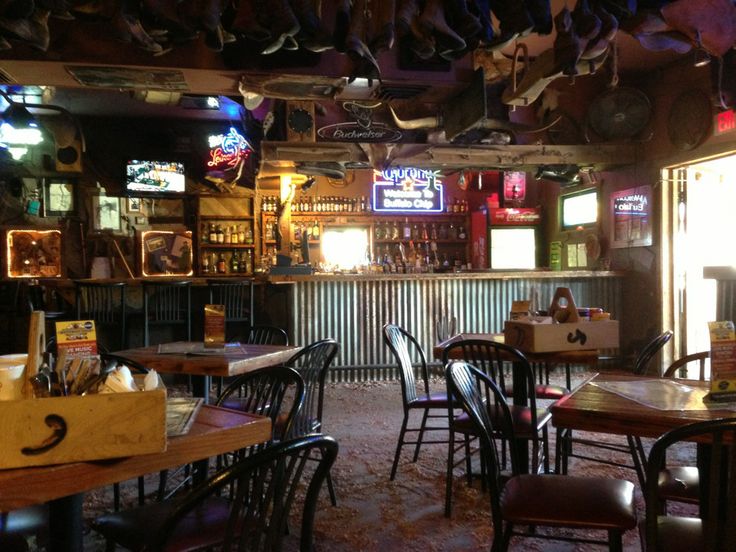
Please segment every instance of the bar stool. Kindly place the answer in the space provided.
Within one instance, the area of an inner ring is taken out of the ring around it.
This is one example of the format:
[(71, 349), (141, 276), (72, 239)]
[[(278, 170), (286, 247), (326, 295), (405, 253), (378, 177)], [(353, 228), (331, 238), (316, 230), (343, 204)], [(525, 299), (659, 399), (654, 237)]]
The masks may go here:
[[(75, 281), (77, 319), (81, 320), (88, 319), (94, 320), (98, 331), (98, 342), (103, 342), (106, 349), (111, 350), (126, 349), (128, 345), (126, 291), (127, 284), (123, 282), (99, 282)], [(105, 327), (119, 329), (119, 340), (115, 348), (110, 347), (108, 343), (100, 340), (99, 330)]]
[[(224, 281), (216, 280), (207, 280), (210, 304), (220, 304), (225, 306), (225, 315), (226, 327), (228, 323), (243, 323), (250, 328), (254, 321), (254, 305), (253, 280), (246, 279)], [(229, 342), (232, 339), (233, 335), (241, 332), (232, 332), (228, 331), (226, 337)]]
[(192, 341), (191, 324), (192, 313), (191, 306), (191, 281), (179, 281), (155, 282), (145, 281), (143, 285), (144, 335), (144, 346), (150, 345), (150, 330), (152, 325), (182, 325), (186, 328), (185, 335), (186, 341)]

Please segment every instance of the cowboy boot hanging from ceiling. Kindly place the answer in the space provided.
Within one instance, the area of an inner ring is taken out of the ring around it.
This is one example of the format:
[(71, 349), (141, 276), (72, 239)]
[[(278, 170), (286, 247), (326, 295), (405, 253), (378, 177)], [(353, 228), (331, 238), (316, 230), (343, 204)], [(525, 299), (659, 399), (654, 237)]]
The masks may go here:
[(0, 17), (0, 33), (7, 38), (19, 40), (38, 50), (47, 51), (50, 43), (50, 35), (48, 25), (50, 10), (36, 7), (29, 16), (18, 19), (13, 19), (6, 17)]
[(324, 26), (319, 15), (321, 8), (321, 0), (316, 0), (316, 6), (314, 0), (290, 0), (290, 4), (291, 8), (298, 20), (301, 28), (295, 37), (297, 42), (306, 49), (313, 52), (321, 52), (333, 48), (333, 43), (332, 38)]
[(453, 52), (465, 50), (466, 46), (464, 39), (457, 34), (454, 30), (450, 28), (446, 20), (442, 0), (427, 0), (419, 18), (419, 25), (426, 34), (433, 34), (435, 39), (436, 49), (440, 56), (444, 58), (451, 57)]
[(179, 2), (176, 0), (143, 0), (142, 7), (144, 12), (153, 19), (153, 23), (162, 27), (166, 30), (168, 38), (174, 43), (189, 41), (197, 38), (197, 32), (191, 27), (184, 24), (179, 15)]
[(390, 50), (393, 47), (395, 39), (395, 24), (396, 0), (382, 0), (373, 2), (371, 18), (371, 29), (370, 48), (376, 57), (382, 51)]
[(242, 35), (246, 38), (258, 42), (264, 42), (270, 40), (272, 36), (271, 32), (265, 27), (258, 23), (257, 14), (263, 7), (263, 0), (239, 0), (238, 2), (233, 20), (230, 26), (230, 30), (234, 32)]
[[(290, 6), (288, 0), (270, 0), (267, 4), (267, 9), (259, 10), (259, 22), (270, 30), (273, 39), (264, 49), (261, 53), (266, 55), (278, 51), (286, 42), (288, 37), (294, 37), (300, 30), (300, 23)], [(291, 43), (293, 42), (290, 38), (287, 42)]]
[(339, 52), (344, 53), (346, 50), (346, 40), (349, 29), (350, 21), (350, 0), (334, 0), (335, 4), (335, 16), (333, 32), (333, 42), (335, 49)]
[(368, 9), (368, 4), (370, 0), (355, 0), (352, 7), (350, 24), (346, 40), (346, 52), (355, 64), (354, 70), (349, 80), (352, 82), (355, 78), (360, 77), (368, 79), (369, 86), (372, 86), (372, 79), (377, 78), (380, 82), (380, 68), (377, 61), (364, 41), (368, 18), (370, 17), (370, 13)]
[(133, 42), (140, 48), (156, 56), (165, 53), (164, 47), (153, 39), (143, 27), (140, 20), (140, 3), (136, 0), (120, 0), (115, 8), (112, 19), (112, 24), (117, 34), (117, 38), (124, 42)]

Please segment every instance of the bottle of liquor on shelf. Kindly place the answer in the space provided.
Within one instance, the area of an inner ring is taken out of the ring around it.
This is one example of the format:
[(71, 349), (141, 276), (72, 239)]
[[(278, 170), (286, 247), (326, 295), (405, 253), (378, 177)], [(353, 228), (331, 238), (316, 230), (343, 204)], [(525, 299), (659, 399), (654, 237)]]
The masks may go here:
[(240, 267), (242, 273), (252, 273), (253, 271), (252, 260), (250, 252), (244, 251), (242, 254)]
[(432, 222), (430, 233), (430, 239), (434, 241), (438, 240), (437, 228), (436, 224)]
[(225, 258), (224, 253), (221, 252), (217, 261), (216, 269), (218, 274), (225, 274), (227, 271), (226, 261)]
[(243, 243), (248, 244), (253, 244), (253, 232), (250, 224), (249, 223), (244, 225), (243, 234)]
[(229, 272), (233, 274), (237, 274), (239, 271), (239, 264), (237, 252), (233, 249), (230, 259), (230, 263)]
[(374, 239), (377, 240), (383, 240), (385, 235), (383, 226), (380, 220), (375, 224), (374, 231)]
[(440, 240), (444, 240), (448, 239), (448, 233), (446, 224), (442, 223), (439, 227), (438, 238)]
[(412, 233), (411, 235), (412, 239), (417, 240), (420, 238), (420, 232), (419, 227), (417, 223), (414, 223), (412, 229)]
[(457, 234), (457, 230), (453, 223), (450, 223), (449, 226), (448, 231), (447, 238), (451, 240), (456, 240), (458, 236)]
[(394, 240), (398, 240), (400, 236), (399, 230), (398, 223), (395, 219), (393, 225), (391, 229), (391, 234), (390, 239)]
[(201, 269), (203, 274), (209, 274), (210, 270), (210, 265), (209, 256), (206, 252), (202, 257)]
[(465, 229), (463, 225), (460, 225), (458, 228), (458, 239), (462, 240), (466, 239), (467, 235)]
[(320, 234), (321, 232), (319, 222), (316, 220), (314, 220), (312, 228), (312, 239), (315, 240), (319, 240), (320, 238)]
[(232, 225), (230, 238), (230, 243), (233, 244), (237, 245), (237, 244), (241, 243), (239, 237), (239, 233), (236, 225)]
[(224, 233), (221, 225), (217, 224), (216, 236), (216, 240), (218, 244), (223, 244), (224, 242)]
[(229, 225), (225, 226), (223, 242), (221, 243), (230, 244), (231, 242), (231, 230)]
[(212, 244), (217, 243), (217, 233), (216, 228), (214, 223), (210, 223), (209, 228), (209, 233), (208, 242)]
[(423, 241), (427, 241), (429, 239), (429, 235), (426, 222), (422, 224), (421, 234), (421, 238)]
[(405, 221), (403, 228), (403, 239), (407, 240), (411, 239), (411, 227), (409, 223), (408, 218), (406, 218)]

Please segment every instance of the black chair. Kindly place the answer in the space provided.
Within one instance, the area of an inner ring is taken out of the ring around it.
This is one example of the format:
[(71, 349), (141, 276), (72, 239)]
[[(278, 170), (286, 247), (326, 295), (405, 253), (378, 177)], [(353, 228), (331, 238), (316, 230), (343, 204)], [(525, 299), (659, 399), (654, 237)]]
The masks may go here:
[(192, 337), (191, 324), (192, 320), (191, 297), (191, 280), (169, 282), (156, 281), (143, 281), (143, 288), (144, 346), (151, 345), (150, 331), (152, 326), (166, 326), (179, 325), (184, 327), (184, 333), (183, 338), (187, 341), (191, 341)]
[[(572, 437), (572, 431), (566, 431), (558, 441), (557, 451), (559, 460), (556, 471), (567, 474), (569, 458), (573, 457), (619, 467), (633, 469), (636, 473), (642, 488), (644, 487), (644, 465), (646, 461), (646, 454), (640, 437), (628, 435), (626, 436), (627, 444), (608, 443), (597, 440)], [(654, 357), (671, 339), (673, 335), (672, 331), (667, 330), (653, 339), (644, 347), (635, 360), (632, 371), (634, 375), (646, 375), (649, 365)], [(626, 454), (632, 458), (632, 464), (618, 462), (602, 456), (591, 456), (587, 454), (574, 451), (574, 445), (580, 445), (590, 448), (596, 448)], [(655, 375), (659, 378), (659, 372)]]
[[(731, 552), (736, 549), (736, 448), (736, 419), (731, 418), (699, 422), (671, 430), (660, 437), (652, 446), (648, 460), (644, 492), (646, 504), (645, 539), (647, 552), (672, 552), (700, 550), (710, 552)], [(664, 500), (661, 495), (658, 476), (662, 468), (667, 468), (667, 450), (681, 442), (693, 440), (708, 444), (700, 445), (699, 462), (705, 485), (701, 485), (700, 517), (685, 517), (664, 515)]]
[[(126, 291), (126, 282), (114, 282), (110, 283), (102, 282), (75, 281), (76, 301), (76, 314), (78, 320), (90, 319), (95, 321), (98, 334), (98, 342), (102, 342), (105, 350), (113, 350), (124, 349), (128, 347)], [(101, 330), (108, 328), (120, 337), (111, 344), (107, 339), (102, 339)]]
[(211, 304), (220, 304), (225, 306), (226, 336), (227, 341), (236, 341), (233, 336), (243, 333), (238, 331), (232, 331), (231, 323), (252, 326), (254, 322), (254, 308), (253, 279), (240, 279), (226, 281), (218, 280), (207, 280), (209, 291), (209, 300)]
[[(444, 349), (442, 358), (445, 365), (453, 359), (461, 358), (483, 372), (498, 385), (499, 389), (507, 389), (505, 370), (507, 364), (512, 365), (516, 381), (523, 382), (523, 389), (516, 389), (516, 395), (508, 398), (504, 393), (503, 404), (494, 404), (492, 408), (498, 414), (508, 408), (512, 415), (515, 438), (532, 444), (530, 472), (537, 473), (541, 470), (549, 473), (549, 450), (548, 427), (552, 414), (546, 409), (537, 407), (535, 391), (536, 387), (534, 371), (523, 353), (512, 347), (492, 340), (476, 339), (469, 339), (456, 341)], [(452, 441), (455, 432), (475, 436), (473, 426), (469, 421), (467, 412), (451, 419), (450, 428), (450, 436)], [(446, 516), (451, 513), (452, 478), (454, 465), (454, 447), (449, 447), (448, 452), (446, 498)], [(502, 446), (505, 452), (506, 441), (502, 438)], [(505, 467), (505, 454), (501, 457)], [(524, 458), (524, 465), (529, 464), (528, 460)], [(494, 401), (497, 397), (488, 397)], [(508, 404), (512, 398), (514, 404)]]
[[(447, 365), (446, 372), (448, 391), (462, 406), (479, 438), (489, 493), (494, 534), (491, 551), (498, 552), (506, 551), (513, 536), (605, 544), (606, 541), (571, 537), (559, 534), (550, 535), (533, 530), (538, 526), (607, 531), (609, 550), (622, 551), (622, 533), (635, 527), (637, 522), (634, 501), (634, 486), (631, 482), (605, 478), (577, 477), (548, 474), (520, 474), (518, 467), (522, 461), (521, 454), (517, 449), (518, 441), (514, 434), (513, 414), (505, 401), (505, 395), (489, 376), (463, 361), (455, 361)], [(502, 435), (509, 444), (512, 469), (510, 478), (502, 474), (496, 435)], [(515, 531), (515, 526), (529, 526), (528, 532)], [(491, 408), (497, 404), (499, 409)]]
[[(328, 371), (338, 351), (338, 343), (333, 339), (323, 339), (305, 347), (290, 359), (286, 364), (297, 370), (304, 382), (305, 392), (301, 407), (297, 412), (288, 435), (285, 437), (290, 439), (316, 433), (323, 433), (322, 420), (324, 397), (324, 387)], [(333, 482), (330, 473), (327, 473), (327, 486), (332, 504), (337, 505)], [(277, 422), (277, 435), (283, 435), (282, 422), (280, 417)]]
[[(672, 465), (663, 468), (658, 475), (659, 496), (665, 506), (667, 501), (674, 501), (698, 505), (700, 497), (700, 484), (699, 469), (695, 466)], [(709, 350), (682, 357), (669, 366), (662, 377), (671, 378), (679, 377), (678, 372), (688, 364), (692, 362), (699, 362), (699, 381), (705, 381), (705, 362), (710, 356)]]
[[(281, 550), (284, 537), (288, 534), (288, 524), (296, 491), (302, 480), (309, 481), (301, 517), (300, 551), (307, 552), (313, 551), (313, 525), (320, 488), (337, 455), (338, 443), (329, 436), (313, 435), (279, 443), (241, 460), (204, 482), (179, 500), (151, 504), (134, 510), (98, 517), (93, 524), (93, 528), (112, 543), (118, 543), (133, 551), (185, 551), (207, 549), (262, 551)], [(305, 463), (313, 454), (319, 458), (319, 464), (309, 480)], [(218, 496), (226, 489), (234, 487), (237, 491), (230, 497)]]
[(35, 537), (41, 547), (48, 538), (49, 526), (49, 510), (47, 504), (31, 506), (13, 511), (0, 513), (0, 550), (7, 552), (24, 552), (28, 550), (27, 537)]

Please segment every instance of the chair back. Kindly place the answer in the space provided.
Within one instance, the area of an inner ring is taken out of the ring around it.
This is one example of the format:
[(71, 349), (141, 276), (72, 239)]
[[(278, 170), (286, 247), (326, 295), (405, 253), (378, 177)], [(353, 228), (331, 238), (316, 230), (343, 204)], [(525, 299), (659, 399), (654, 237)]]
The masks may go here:
[[(509, 444), (511, 455), (513, 474), (518, 472), (518, 454), (510, 410), (504, 399), (504, 394), (495, 382), (484, 372), (463, 361), (453, 361), (446, 365), (446, 378), (449, 395), (453, 396), (468, 415), (478, 437), (481, 449), (481, 462), (483, 462), (489, 490), (491, 509), (495, 533), (502, 535), (502, 515), (499, 498), (503, 487), (501, 476), (501, 464), (495, 435), (501, 435)], [(491, 403), (501, 404), (501, 408), (494, 417), (497, 427), (493, 426), (489, 409)], [(489, 403), (486, 397), (494, 397)]]
[[(236, 490), (232, 499), (227, 502), (230, 512), (224, 527), (218, 526), (219, 531), (213, 531), (213, 537), (223, 544), (217, 550), (265, 552), (282, 549), (281, 542), (289, 532), (289, 518), (298, 487), (303, 479), (309, 480), (301, 518), (300, 547), (301, 552), (311, 552), (313, 548), (313, 526), (320, 489), (337, 455), (338, 445), (334, 438), (318, 435), (282, 442), (239, 461), (192, 490), (169, 516), (151, 546), (151, 550), (167, 550), (167, 542), (179, 523), (186, 523), (186, 516), (195, 510), (209, 498), (217, 495), (232, 485)], [(316, 469), (305, 469), (305, 465), (309, 460), (318, 462)]]
[(658, 528), (665, 519), (661, 514), (663, 510), (658, 487), (658, 477), (661, 469), (666, 466), (667, 451), (672, 446), (683, 441), (695, 441), (708, 444), (700, 446), (700, 482), (701, 496), (700, 505), (703, 541), (698, 549), (707, 552), (724, 552), (736, 550), (736, 419), (726, 418), (694, 423), (671, 430), (660, 437), (651, 448), (646, 469), (646, 482), (644, 490), (646, 505), (646, 551), (651, 552), (666, 552), (659, 538)]
[(667, 330), (651, 340), (642, 350), (639, 354), (634, 364), (633, 371), (634, 375), (645, 375), (649, 364), (654, 356), (670, 341), (673, 336), (673, 331)]
[(249, 279), (239, 279), (225, 282), (221, 281), (208, 280), (209, 296), (210, 303), (224, 305), (226, 321), (253, 323), (254, 302), (253, 291), (253, 281)]
[(288, 333), (281, 328), (269, 325), (254, 325), (249, 327), (244, 337), (240, 339), (234, 339), (239, 342), (247, 344), (280, 345), (289, 345)]
[(157, 282), (144, 281), (143, 287), (144, 333), (144, 346), (148, 346), (150, 342), (150, 325), (184, 324), (186, 328), (185, 339), (191, 342), (191, 281)]
[(332, 338), (321, 340), (311, 344), (304, 348), (291, 358), (286, 364), (296, 369), (304, 381), (305, 389), (304, 399), (292, 425), (289, 437), (296, 437), (321, 431), (324, 387), (328, 370), (338, 351), (338, 343)]
[(293, 401), (283, 414), (283, 434), (288, 435), (295, 417), (304, 399), (304, 381), (297, 371), (291, 367), (280, 365), (257, 370), (239, 376), (225, 389), (216, 402), (216, 406), (222, 406), (269, 417), (272, 422), (272, 428), (275, 428), (277, 419), (282, 411), (282, 405), (288, 392), (292, 391)]
[(403, 396), (404, 408), (409, 404), (417, 399), (416, 382), (412, 359), (412, 350), (418, 358), (424, 385), (424, 394), (429, 395), (428, 369), (425, 354), (420, 344), (409, 332), (394, 324), (384, 324), (383, 329), (384, 340), (394, 356), (398, 364)]
[(118, 282), (105, 283), (99, 282), (83, 282), (75, 281), (76, 315), (78, 320), (90, 319), (95, 321), (96, 325), (112, 326), (120, 330), (119, 346), (123, 348), (127, 347), (126, 316), (127, 309), (126, 302), (126, 282)]
[(150, 370), (143, 365), (133, 360), (112, 353), (102, 352), (100, 356), (103, 368), (106, 370), (111, 370), (119, 366), (126, 366), (134, 373), (146, 374)]
[(701, 352), (695, 353), (684, 356), (674, 362), (668, 367), (663, 375), (666, 378), (674, 378), (678, 377), (677, 372), (691, 362), (699, 362), (699, 381), (705, 381), (705, 365), (706, 361), (710, 356), (710, 351), (703, 351)]

